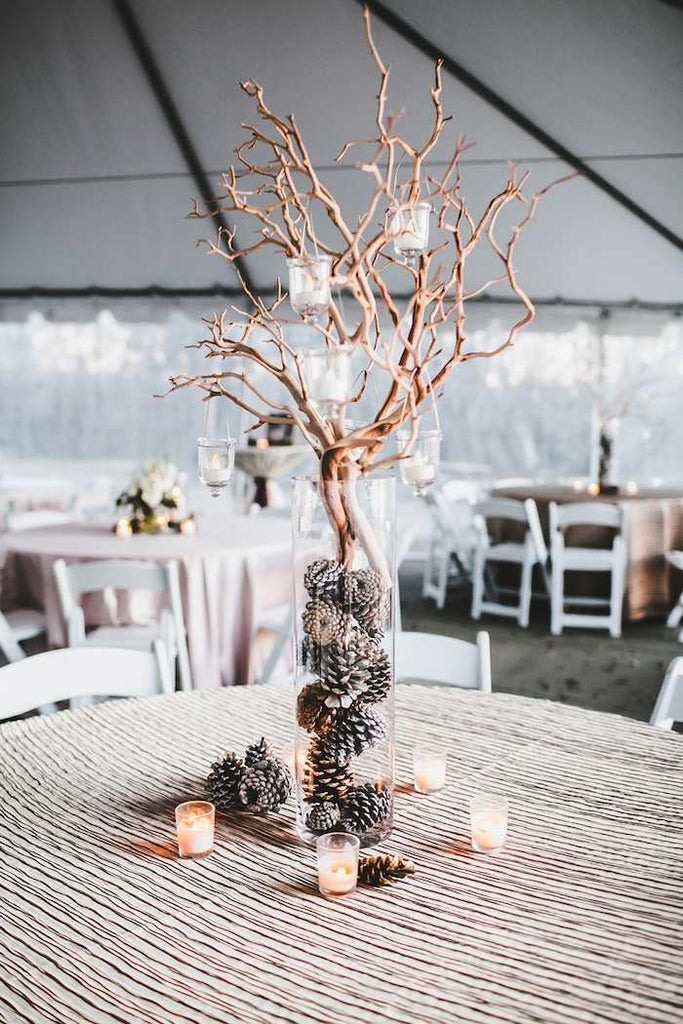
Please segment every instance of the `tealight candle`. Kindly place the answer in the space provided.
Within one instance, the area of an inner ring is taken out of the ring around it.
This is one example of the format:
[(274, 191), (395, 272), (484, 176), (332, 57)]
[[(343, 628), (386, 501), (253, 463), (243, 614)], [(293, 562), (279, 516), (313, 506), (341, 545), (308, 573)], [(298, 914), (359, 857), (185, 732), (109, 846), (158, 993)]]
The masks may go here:
[(185, 536), (191, 536), (195, 534), (197, 529), (195, 520), (191, 517), (184, 519), (180, 524), (180, 533)]
[(132, 528), (130, 522), (127, 518), (121, 518), (116, 522), (115, 529), (115, 534), (120, 538), (127, 538), (131, 536), (132, 532)]
[(215, 808), (212, 803), (205, 801), (188, 801), (177, 806), (175, 810), (178, 851), (181, 858), (197, 858), (205, 856), (211, 852), (214, 844)]
[(421, 451), (416, 451), (412, 456), (405, 460), (405, 465), (401, 465), (402, 476), (404, 483), (414, 485), (422, 485), (435, 483), (436, 475), (436, 466), (431, 463), (426, 461)]
[(446, 778), (447, 753), (445, 749), (435, 747), (419, 746), (414, 749), (413, 755), (414, 777), (414, 785), (417, 792), (424, 793), (430, 793), (438, 791), (444, 787)]
[(359, 851), (360, 843), (359, 837), (342, 833), (330, 833), (319, 837), (316, 842), (318, 869), (318, 879), (319, 891), (324, 895), (342, 895), (354, 890), (357, 884)]
[(498, 852), (506, 842), (508, 817), (508, 802), (505, 797), (488, 794), (478, 794), (471, 799), (470, 804), (471, 826), (471, 843), (473, 851), (481, 853), (491, 853)]

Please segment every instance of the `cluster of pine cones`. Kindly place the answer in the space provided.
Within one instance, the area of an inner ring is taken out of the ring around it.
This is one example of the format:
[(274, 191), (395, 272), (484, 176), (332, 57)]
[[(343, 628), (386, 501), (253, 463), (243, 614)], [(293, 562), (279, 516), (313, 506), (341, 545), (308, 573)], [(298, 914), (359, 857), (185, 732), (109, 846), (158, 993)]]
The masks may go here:
[(305, 686), (297, 697), (297, 720), (299, 725), (314, 737), (309, 746), (304, 771), (303, 785), (307, 804), (306, 827), (318, 834), (336, 830), (358, 833), (367, 831), (387, 817), (390, 810), (390, 793), (380, 785), (368, 783), (357, 785), (351, 766), (351, 760), (386, 739), (386, 728), (382, 714), (376, 706), (386, 698), (391, 688), (391, 666), (381, 642), (390, 607), (389, 596), (376, 572), (370, 569), (346, 570), (338, 562), (320, 559), (308, 566), (304, 579), (309, 599), (301, 618), (305, 634), (302, 655), (304, 666), (316, 676), (315, 681)]
[(272, 756), (266, 741), (263, 737), (259, 742), (248, 746), (243, 760), (230, 752), (212, 765), (206, 784), (207, 798), (221, 811), (242, 810), (257, 814), (277, 812), (291, 794), (292, 782), (290, 772), (284, 763)]

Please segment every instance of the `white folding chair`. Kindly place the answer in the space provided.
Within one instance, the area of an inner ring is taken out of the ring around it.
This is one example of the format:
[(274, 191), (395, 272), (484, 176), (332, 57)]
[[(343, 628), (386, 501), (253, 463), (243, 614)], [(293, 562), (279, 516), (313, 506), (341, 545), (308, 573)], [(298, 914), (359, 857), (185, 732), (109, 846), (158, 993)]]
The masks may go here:
[[(678, 628), (683, 617), (683, 592), (682, 590), (677, 602), (672, 609), (667, 620), (667, 626), (670, 628)], [(673, 566), (683, 572), (683, 551), (674, 550), (668, 553), (668, 559)], [(683, 628), (678, 632), (678, 638), (679, 642), (683, 642)]]
[[(551, 634), (560, 635), (564, 627), (608, 629), (613, 639), (621, 636), (621, 628), (626, 556), (623, 535), (623, 513), (620, 506), (602, 503), (571, 503), (560, 506), (552, 501), (549, 506), (551, 541)], [(569, 571), (610, 573), (610, 598), (570, 596), (564, 595), (564, 574)], [(599, 526), (616, 530), (611, 548), (585, 548), (566, 545), (563, 530), (575, 526)], [(610, 614), (586, 614), (564, 611), (567, 605), (591, 608), (607, 608)]]
[(4, 613), (0, 612), (0, 650), (9, 662), (14, 662), (24, 659), (26, 655), (20, 644), (30, 639), (37, 637), (46, 631), (46, 618), (43, 612), (32, 609), (18, 609)]
[(433, 598), (439, 610), (444, 607), (449, 579), (453, 576), (467, 580), (471, 576), (472, 554), (477, 542), (477, 536), (474, 526), (472, 505), (465, 498), (450, 502), (443, 492), (435, 490), (428, 494), (426, 499), (432, 513), (432, 525), (427, 556), (424, 567), (422, 593), (423, 599)]
[(650, 719), (650, 724), (665, 729), (671, 729), (674, 722), (683, 721), (683, 657), (677, 657), (670, 662)]
[[(491, 498), (475, 506), (474, 522), (477, 528), (477, 541), (474, 553), (472, 605), (471, 615), (475, 620), (481, 617), (482, 612), (515, 618), (521, 627), (528, 628), (534, 566), (539, 566), (547, 586), (547, 551), (540, 524), (536, 502), (530, 498), (523, 502), (507, 498)], [(505, 590), (490, 583), (494, 599), (488, 599), (486, 592), (487, 575), (490, 563), (516, 564), (521, 566), (521, 577), (519, 591)], [(523, 542), (497, 542), (489, 535), (488, 520), (513, 521), (526, 528)], [(504, 604), (495, 599), (504, 592), (519, 594), (517, 605)]]
[[(108, 560), (77, 563), (69, 565), (59, 558), (53, 565), (61, 611), (66, 629), (69, 647), (91, 646), (124, 647), (150, 651), (155, 640), (161, 639), (168, 653), (170, 669), (172, 673), (177, 659), (182, 690), (192, 689), (191, 675), (180, 589), (178, 563), (172, 560), (161, 566), (152, 563), (121, 560)], [(105, 590), (143, 591), (168, 597), (170, 608), (162, 608), (159, 621), (148, 625), (118, 625), (97, 627), (86, 634), (83, 610), (78, 603), (83, 594)]]
[(100, 697), (140, 697), (162, 692), (172, 692), (173, 686), (168, 667), (168, 656), (161, 641), (157, 641), (154, 651), (146, 652), (111, 648), (106, 650), (94, 648), (64, 649), (38, 654), (0, 669), (0, 719), (10, 718), (41, 707), (48, 707), (59, 701), (74, 701), (85, 698)]
[(476, 644), (451, 637), (418, 632), (397, 632), (395, 652), (397, 681), (414, 680), (478, 690), (487, 693), (491, 692), (490, 638), (488, 632), (480, 631), (477, 635)]

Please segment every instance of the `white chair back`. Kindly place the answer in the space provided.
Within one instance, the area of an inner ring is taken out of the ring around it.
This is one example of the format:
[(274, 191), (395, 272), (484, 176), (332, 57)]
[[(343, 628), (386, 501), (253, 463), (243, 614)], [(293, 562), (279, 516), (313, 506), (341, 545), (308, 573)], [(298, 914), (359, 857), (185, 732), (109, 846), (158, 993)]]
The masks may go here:
[(622, 526), (623, 514), (621, 506), (605, 503), (592, 503), (582, 502), (559, 505), (551, 501), (549, 505), (550, 515), (550, 524), (552, 532), (574, 526), (592, 525), (612, 528), (620, 530)]
[(528, 515), (526, 503), (515, 499), (494, 497), (478, 503), (474, 508), (475, 515), (484, 521), (491, 519), (505, 519), (528, 524)]
[(415, 680), (470, 689), (476, 689), (482, 692), (491, 692), (490, 640), (487, 632), (482, 631), (477, 634), (476, 644), (450, 637), (417, 632), (397, 632), (396, 637), (396, 674), (398, 680)]
[(676, 657), (669, 665), (650, 720), (650, 724), (662, 728), (671, 729), (674, 722), (683, 722), (683, 657)]
[(150, 652), (112, 648), (80, 648), (57, 650), (35, 655), (0, 669), (0, 719), (13, 717), (55, 702), (98, 696), (141, 697), (171, 690), (160, 670), (160, 656)]
[[(64, 560), (58, 559), (52, 564), (62, 614), (66, 627), (70, 646), (77, 646), (85, 637), (85, 628), (82, 609), (78, 603), (83, 594), (110, 589), (131, 591), (137, 590), (159, 595), (168, 595), (172, 620), (169, 626), (175, 635), (164, 634), (168, 650), (177, 645), (181, 683), (183, 689), (191, 689), (191, 678), (180, 587), (178, 563), (172, 559), (161, 566), (151, 562), (139, 562), (131, 560), (105, 560), (66, 564)], [(162, 627), (167, 625), (162, 618)]]
[(9, 531), (18, 531), (63, 525), (72, 521), (72, 516), (66, 513), (54, 510), (44, 509), (37, 509), (19, 513), (9, 514), (6, 518), (6, 526)]

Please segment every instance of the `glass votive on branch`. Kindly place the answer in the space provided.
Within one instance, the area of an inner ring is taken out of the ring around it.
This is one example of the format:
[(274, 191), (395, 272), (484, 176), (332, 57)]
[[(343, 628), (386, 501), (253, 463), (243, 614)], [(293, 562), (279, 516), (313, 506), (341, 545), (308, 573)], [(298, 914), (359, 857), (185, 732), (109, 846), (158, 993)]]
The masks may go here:
[(306, 319), (314, 319), (328, 308), (331, 296), (330, 291), (331, 257), (324, 255), (312, 256), (305, 255), (298, 257), (287, 259), (289, 283), (289, 298), (292, 310)]
[(301, 354), (301, 366), (309, 397), (315, 404), (320, 406), (325, 414), (331, 416), (337, 415), (339, 408), (349, 400), (351, 385), (351, 355), (348, 347), (332, 346), (328, 347), (303, 350)]
[(440, 459), (441, 433), (439, 429), (435, 429), (418, 433), (411, 443), (411, 434), (407, 432), (398, 433), (397, 442), (399, 454), (407, 453), (399, 462), (400, 473), (403, 483), (411, 487), (415, 495), (424, 497), (429, 487), (433, 485), (437, 477)]
[(421, 202), (416, 204), (403, 204), (388, 213), (388, 225), (387, 230), (397, 255), (410, 262), (427, 251), (429, 240), (429, 219), (431, 211), (430, 203)]
[(175, 810), (178, 852), (181, 858), (198, 858), (203, 857), (210, 853), (214, 846), (215, 808), (212, 803), (205, 801), (188, 801), (177, 806)]
[(447, 753), (445, 749), (437, 746), (420, 745), (415, 747), (413, 753), (414, 785), (416, 791), (420, 793), (431, 793), (439, 791), (444, 787), (446, 779)]
[(204, 438), (197, 439), (198, 467), (198, 473), (201, 483), (208, 487), (213, 498), (219, 496), (232, 478), (234, 463), (235, 441), (231, 438)]
[(360, 837), (343, 833), (330, 833), (319, 837), (316, 841), (319, 891), (324, 895), (342, 895), (355, 889), (357, 885)]
[(471, 843), (473, 851), (481, 853), (496, 853), (504, 846), (507, 836), (508, 814), (508, 801), (506, 797), (485, 793), (474, 795), (470, 802), (471, 832)]

